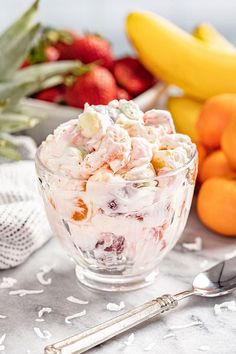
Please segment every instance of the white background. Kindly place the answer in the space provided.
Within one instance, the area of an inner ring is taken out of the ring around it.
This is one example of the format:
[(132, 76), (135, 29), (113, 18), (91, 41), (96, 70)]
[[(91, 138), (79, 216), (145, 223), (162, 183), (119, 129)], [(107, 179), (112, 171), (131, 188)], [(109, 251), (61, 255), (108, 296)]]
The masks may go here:
[[(236, 0), (41, 0), (39, 19), (45, 24), (60, 27), (69, 28), (73, 28), (79, 31), (88, 31), (97, 32), (109, 38), (113, 43), (114, 50), (118, 54), (123, 54), (131, 51), (125, 35), (124, 24), (125, 17), (129, 11), (136, 9), (144, 9), (153, 11), (170, 19), (185, 29), (190, 31), (195, 25), (202, 21), (208, 21), (215, 25), (219, 31), (236, 44)], [(0, 32), (23, 11), (33, 0), (0, 0)]]

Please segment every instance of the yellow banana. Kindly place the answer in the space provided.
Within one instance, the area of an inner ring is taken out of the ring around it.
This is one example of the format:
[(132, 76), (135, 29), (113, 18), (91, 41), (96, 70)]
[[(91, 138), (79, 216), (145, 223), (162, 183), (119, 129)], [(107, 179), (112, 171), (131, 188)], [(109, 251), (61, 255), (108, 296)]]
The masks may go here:
[[(199, 140), (198, 134), (196, 128), (196, 123), (200, 112), (202, 108), (203, 102), (198, 101), (192, 98), (183, 95), (178, 97), (174, 96), (169, 97), (167, 104), (167, 108), (172, 115), (177, 131), (183, 134), (189, 135), (193, 142), (198, 142)], [(193, 30), (192, 35), (199, 39), (203, 41), (205, 45), (217, 48), (223, 51), (234, 52), (236, 51), (236, 48), (229, 42), (211, 25), (207, 23), (201, 23)]]
[(208, 45), (213, 48), (214, 48), (228, 52), (234, 53), (236, 52), (236, 48), (224, 37), (210, 24), (206, 23), (202, 23), (197, 26), (193, 29), (192, 35), (196, 38), (200, 39), (202, 41), (207, 45)]
[(173, 97), (168, 98), (167, 108), (170, 112), (173, 118), (176, 129), (179, 133), (185, 134), (189, 135), (193, 142), (198, 142), (199, 138), (196, 129), (196, 124), (198, 117), (203, 105), (204, 104), (187, 96)]
[(173, 24), (161, 17), (151, 13), (145, 12), (133, 12), (128, 15), (126, 24), (128, 36), (136, 49), (143, 64), (156, 76), (169, 83), (180, 87), (189, 95), (201, 99), (205, 99), (221, 93), (236, 93), (236, 53), (231, 53), (216, 49), (206, 45), (200, 40), (185, 32)]

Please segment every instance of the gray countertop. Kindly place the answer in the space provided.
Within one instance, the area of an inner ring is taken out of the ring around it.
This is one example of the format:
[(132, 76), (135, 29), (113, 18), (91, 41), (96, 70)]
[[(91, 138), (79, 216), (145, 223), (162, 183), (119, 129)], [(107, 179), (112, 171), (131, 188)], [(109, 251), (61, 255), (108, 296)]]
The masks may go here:
[[(4, 342), (5, 348), (1, 353), (8, 354), (42, 354), (45, 345), (74, 334), (110, 318), (150, 299), (164, 293), (173, 293), (189, 288), (192, 279), (197, 272), (223, 258), (227, 254), (236, 250), (236, 239), (223, 238), (212, 233), (203, 227), (192, 210), (184, 235), (173, 251), (168, 254), (161, 264), (160, 273), (155, 283), (150, 287), (134, 292), (119, 294), (113, 294), (93, 292), (86, 289), (79, 285), (75, 277), (74, 264), (69, 260), (58, 242), (54, 239), (50, 241), (40, 250), (31, 256), (27, 262), (18, 268), (1, 272), (0, 277), (14, 277), (18, 282), (10, 289), (1, 289), (0, 315), (4, 315), (8, 317), (0, 320), (0, 337), (6, 332), (6, 337)], [(97, 347), (89, 352), (98, 354), (119, 353), (165, 353), (188, 354), (205, 352), (221, 354), (236, 353), (236, 312), (224, 311), (216, 317), (214, 310), (214, 304), (236, 299), (235, 293), (218, 299), (193, 298), (185, 301), (175, 310), (162, 316), (151, 322), (104, 344)], [(53, 265), (53, 270), (48, 274), (52, 279), (52, 285), (42, 286), (36, 278), (36, 274), (43, 265)], [(182, 248), (183, 239), (187, 242), (192, 242), (196, 236), (202, 237), (203, 247), (201, 251), (191, 252)], [(9, 295), (9, 291), (19, 289), (44, 290), (42, 294), (21, 296)], [(106, 309), (107, 302), (118, 303), (123, 300), (126, 308), (119, 312), (111, 312)], [(43, 307), (52, 307), (52, 312), (44, 315), (45, 322), (36, 322), (38, 311)], [(40, 339), (34, 331), (34, 327), (49, 331), (52, 335), (50, 339)], [(65, 324), (65, 317), (71, 315), (86, 309), (85, 316), (72, 320), (72, 324)], [(86, 305), (81, 305), (69, 302), (66, 298), (71, 295), (90, 302)], [(129, 346), (123, 344), (132, 332), (134, 333), (134, 342)], [(180, 328), (185, 325), (190, 327)]]

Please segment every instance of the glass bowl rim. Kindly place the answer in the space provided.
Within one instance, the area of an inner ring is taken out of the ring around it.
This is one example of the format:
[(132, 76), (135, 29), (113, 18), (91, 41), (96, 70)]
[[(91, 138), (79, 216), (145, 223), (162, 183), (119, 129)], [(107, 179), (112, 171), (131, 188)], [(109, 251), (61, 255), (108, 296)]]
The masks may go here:
[[(149, 178), (137, 180), (125, 180), (124, 178), (124, 182), (129, 183), (141, 183), (150, 182), (161, 179), (162, 178), (171, 177), (177, 175), (188, 168), (198, 155), (197, 153), (197, 149), (196, 144), (193, 143), (194, 150), (192, 155), (190, 159), (182, 166), (172, 170), (163, 172), (161, 175), (158, 175), (153, 178)], [(42, 161), (40, 157), (40, 152), (42, 148), (42, 143), (37, 149), (35, 156), (35, 161), (37, 166), (37, 162), (41, 167), (41, 168), (45, 170), (50, 174), (65, 179), (83, 182), (87, 182), (89, 180), (87, 179), (82, 179), (70, 176), (66, 176), (57, 172), (50, 170)], [(118, 182), (119, 181), (115, 182), (109, 182), (109, 184), (117, 184)], [(98, 181), (94, 180), (93, 182), (103, 183), (101, 182), (103, 181)]]

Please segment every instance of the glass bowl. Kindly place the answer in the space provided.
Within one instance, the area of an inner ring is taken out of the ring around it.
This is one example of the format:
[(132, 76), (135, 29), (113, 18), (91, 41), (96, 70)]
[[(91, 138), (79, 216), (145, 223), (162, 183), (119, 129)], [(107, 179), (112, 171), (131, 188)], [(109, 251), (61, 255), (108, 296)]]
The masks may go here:
[(122, 291), (138, 289), (150, 284), (158, 273), (157, 268), (161, 260), (174, 246), (184, 230), (190, 209), (197, 173), (197, 155), (196, 150), (187, 164), (175, 170), (161, 174), (153, 179), (134, 181), (127, 181), (123, 180), (113, 184), (109, 180), (80, 180), (53, 173), (40, 160), (40, 147), (36, 155), (36, 168), (40, 187), (48, 219), (53, 232), (59, 239), (69, 254), (77, 264), (76, 273), (80, 282), (91, 288), (108, 291)]

